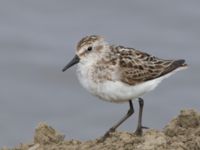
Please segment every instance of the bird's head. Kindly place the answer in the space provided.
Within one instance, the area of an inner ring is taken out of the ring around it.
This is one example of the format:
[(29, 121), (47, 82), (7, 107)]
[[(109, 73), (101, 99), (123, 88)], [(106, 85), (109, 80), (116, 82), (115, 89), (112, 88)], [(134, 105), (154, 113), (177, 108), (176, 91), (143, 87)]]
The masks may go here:
[(93, 60), (99, 57), (108, 44), (107, 43), (104, 39), (103, 37), (96, 35), (90, 35), (92, 36), (87, 36), (83, 38), (78, 42), (74, 58), (64, 67), (62, 71), (64, 72), (65, 71), (72, 66), (80, 62), (90, 61), (90, 59), (94, 59)]

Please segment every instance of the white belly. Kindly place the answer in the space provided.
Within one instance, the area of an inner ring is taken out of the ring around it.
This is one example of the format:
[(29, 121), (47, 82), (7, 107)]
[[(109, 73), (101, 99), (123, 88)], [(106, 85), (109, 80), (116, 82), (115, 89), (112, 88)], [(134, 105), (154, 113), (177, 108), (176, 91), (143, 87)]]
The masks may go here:
[(129, 101), (127, 100), (135, 99), (154, 89), (160, 82), (161, 80), (157, 79), (159, 80), (154, 80), (143, 83), (133, 86), (128, 85), (123, 83), (119, 81), (115, 81), (115, 82), (112, 81), (108, 81), (104, 83), (97, 85), (97, 87), (93, 94), (99, 97), (103, 100), (104, 100), (117, 103), (124, 102)]
[(103, 100), (116, 103), (125, 102), (131, 99), (134, 99), (139, 97), (152, 90), (159, 84), (161, 80), (160, 78), (153, 80), (140, 84), (133, 86), (131, 86), (120, 81), (108, 81), (101, 83), (97, 83), (93, 82), (90, 78), (86, 77), (84, 77), (80, 74), (78, 74), (78, 76), (79, 80), (83, 87), (87, 89), (90, 93), (98, 97)]
[(120, 81), (108, 81), (110, 80), (100, 83), (96, 83), (91, 80), (89, 72), (85, 69), (84, 72), (80, 72), (80, 70), (77, 70), (78, 77), (80, 82), (84, 88), (86, 88), (89, 92), (103, 100), (117, 103), (126, 102), (131, 99), (135, 99), (154, 89), (162, 80), (168, 77), (172, 74), (181, 69), (176, 69), (176, 70), (164, 76), (151, 80), (145, 82), (137, 85), (131, 86)]

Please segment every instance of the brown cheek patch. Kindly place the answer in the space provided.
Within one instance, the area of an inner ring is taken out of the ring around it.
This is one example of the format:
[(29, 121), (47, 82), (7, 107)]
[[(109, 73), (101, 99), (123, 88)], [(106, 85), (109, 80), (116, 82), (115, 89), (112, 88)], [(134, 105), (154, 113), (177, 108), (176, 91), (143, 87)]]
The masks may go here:
[(103, 46), (101, 45), (96, 47), (96, 51), (101, 51), (102, 48), (103, 50)]
[(86, 52), (83, 52), (79, 54), (79, 57), (84, 56)]

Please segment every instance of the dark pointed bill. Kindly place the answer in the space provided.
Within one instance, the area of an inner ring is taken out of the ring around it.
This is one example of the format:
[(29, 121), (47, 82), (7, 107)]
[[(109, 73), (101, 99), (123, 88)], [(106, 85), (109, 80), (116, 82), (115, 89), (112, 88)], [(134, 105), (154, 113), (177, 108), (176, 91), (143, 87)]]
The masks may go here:
[(65, 71), (72, 66), (78, 63), (80, 59), (76, 54), (73, 59), (62, 69), (63, 73)]

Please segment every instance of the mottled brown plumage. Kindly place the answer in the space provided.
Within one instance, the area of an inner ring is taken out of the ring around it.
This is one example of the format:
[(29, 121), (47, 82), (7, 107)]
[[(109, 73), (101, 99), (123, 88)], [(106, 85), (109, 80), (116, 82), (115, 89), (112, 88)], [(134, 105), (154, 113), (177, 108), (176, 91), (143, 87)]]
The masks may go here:
[(161, 59), (151, 55), (132, 48), (128, 48), (121, 46), (115, 46), (117, 47), (112, 46), (112, 51), (116, 53), (120, 54), (119, 58), (120, 74), (121, 72), (120, 80), (130, 85), (133, 85), (138, 84), (142, 82), (154, 79), (162, 76), (180, 67), (185, 65), (184, 63), (185, 61), (181, 59), (182, 60), (167, 60)]

